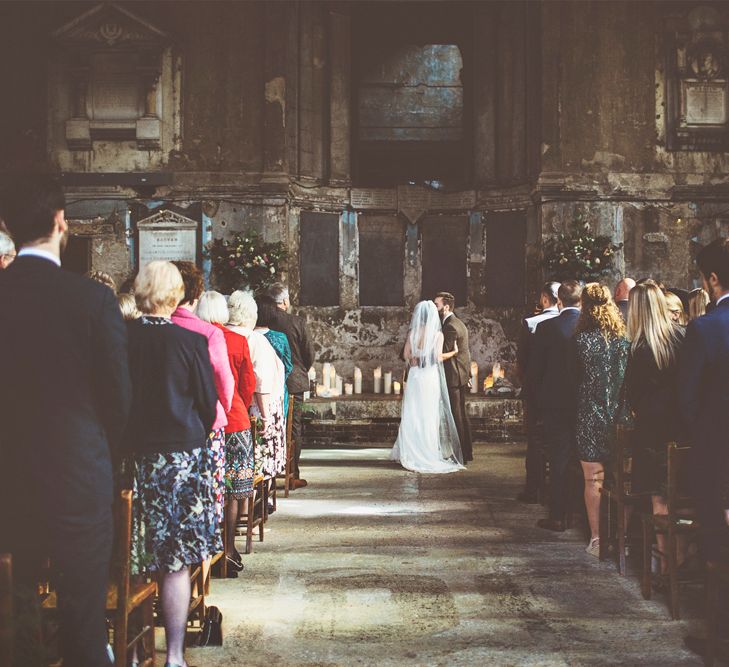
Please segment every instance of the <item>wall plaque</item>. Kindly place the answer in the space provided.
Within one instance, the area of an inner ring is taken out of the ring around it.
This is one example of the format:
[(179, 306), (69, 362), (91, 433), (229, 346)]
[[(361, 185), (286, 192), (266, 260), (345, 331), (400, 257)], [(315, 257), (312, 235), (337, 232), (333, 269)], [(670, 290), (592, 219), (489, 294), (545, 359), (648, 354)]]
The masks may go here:
[(139, 221), (137, 225), (138, 233), (138, 254), (140, 267), (152, 261), (158, 260), (175, 261), (187, 261), (196, 262), (198, 257), (198, 223), (194, 220), (170, 211), (165, 210)]
[(396, 192), (392, 189), (366, 189), (352, 188), (351, 193), (350, 200), (352, 208), (356, 210), (395, 210), (397, 207), (397, 199)]
[(727, 123), (727, 86), (723, 83), (706, 83), (686, 81), (682, 83), (683, 89), (682, 100), (683, 104), (682, 119), (686, 125), (723, 125)]
[(450, 193), (432, 192), (430, 198), (430, 210), (469, 210), (475, 207), (476, 201), (476, 193), (472, 190)]
[(430, 207), (430, 199), (431, 191), (419, 186), (409, 185), (407, 186), (398, 186), (397, 191), (397, 199), (398, 211), (402, 213), (408, 221), (414, 224), (423, 216)]

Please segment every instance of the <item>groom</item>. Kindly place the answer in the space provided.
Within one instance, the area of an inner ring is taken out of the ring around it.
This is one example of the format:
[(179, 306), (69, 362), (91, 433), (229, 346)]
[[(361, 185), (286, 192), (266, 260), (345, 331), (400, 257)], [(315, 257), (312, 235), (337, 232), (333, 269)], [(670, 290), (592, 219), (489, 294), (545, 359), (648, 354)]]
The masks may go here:
[(463, 322), (454, 315), (455, 297), (447, 292), (439, 292), (433, 300), (437, 308), (441, 319), (444, 338), (443, 353), (452, 352), (457, 344), (458, 354), (444, 362), (444, 369), (451, 408), (461, 445), (464, 463), (469, 462), (473, 460), (470, 424), (467, 415), (465, 401), (469, 385), (471, 360), (469, 348), (468, 332)]

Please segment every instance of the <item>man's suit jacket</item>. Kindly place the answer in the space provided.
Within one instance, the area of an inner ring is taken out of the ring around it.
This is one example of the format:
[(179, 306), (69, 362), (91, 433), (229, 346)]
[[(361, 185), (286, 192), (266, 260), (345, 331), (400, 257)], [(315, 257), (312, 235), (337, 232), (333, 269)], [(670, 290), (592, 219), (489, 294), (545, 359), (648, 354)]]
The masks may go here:
[(271, 329), (286, 334), (291, 348), (293, 367), (287, 381), (287, 388), (291, 394), (298, 394), (309, 391), (309, 385), (308, 372), (315, 360), (314, 349), (308, 333), (307, 325), (303, 318), (277, 309), (274, 320), (271, 324)]
[(545, 309), (540, 313), (523, 319), (517, 344), (517, 373), (523, 388), (522, 396), (527, 400), (532, 400), (533, 396), (533, 389), (529, 384), (529, 377), (528, 372), (531, 349), (533, 345), (533, 335), (538, 325), (542, 322), (553, 318), (559, 315), (559, 310), (556, 306)]
[(541, 322), (535, 331), (529, 368), (529, 384), (535, 393), (537, 406), (540, 416), (547, 414), (560, 414), (567, 417), (574, 410), (576, 385), (573, 372), (574, 364), (574, 355), (573, 336), (580, 314), (578, 310), (570, 308), (562, 311), (557, 317)]
[(729, 485), (729, 299), (725, 299), (711, 312), (689, 323), (679, 359), (678, 386), (679, 409), (692, 444), (693, 475), (697, 492), (706, 507), (717, 508), (720, 504), (729, 502), (725, 496)]
[(453, 313), (443, 322), (442, 329), (444, 337), (444, 344), (443, 349), (444, 353), (453, 351), (457, 341), (458, 351), (457, 355), (444, 362), (444, 368), (447, 385), (451, 387), (464, 387), (469, 383), (471, 371), (471, 359), (469, 347), (469, 338), (467, 328)]
[(128, 367), (126, 331), (114, 293), (107, 287), (61, 269), (47, 259), (21, 255), (6, 271), (0, 271), (0, 456), (0, 517), (4, 524), (0, 530), (9, 540), (38, 540), (46, 528), (91, 526), (108, 518), (113, 496), (111, 448), (120, 445), (131, 402), (131, 387)]
[(629, 300), (621, 300), (616, 302), (619, 310), (625, 323), (627, 323), (628, 318), (629, 306)]

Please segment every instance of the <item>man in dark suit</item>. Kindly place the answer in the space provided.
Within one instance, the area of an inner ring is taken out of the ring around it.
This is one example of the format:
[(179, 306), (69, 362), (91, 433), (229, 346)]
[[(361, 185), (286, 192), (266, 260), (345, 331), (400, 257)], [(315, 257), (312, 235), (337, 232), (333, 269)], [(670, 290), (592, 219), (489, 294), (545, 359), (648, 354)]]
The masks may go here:
[(691, 471), (694, 482), (706, 561), (713, 563), (720, 560), (721, 547), (726, 541), (727, 531), (725, 512), (729, 507), (729, 239), (718, 239), (702, 249), (696, 259), (706, 289), (716, 306), (711, 312), (690, 322), (680, 354), (678, 384), (679, 406), (692, 446), (691, 456), (692, 462)]
[(60, 269), (60, 257), (68, 230), (64, 215), (65, 202), (61, 186), (46, 177), (27, 177), (9, 188), (0, 201), (1, 214), (20, 249), (14, 263), (0, 274), (0, 309), (4, 316), (0, 332), (0, 422), (2, 426), (0, 488), (0, 549), (12, 551), (17, 592), (30, 590), (37, 581), (39, 561), (49, 554), (57, 587), (63, 663), (75, 667), (109, 665), (104, 612), (113, 534), (112, 507), (113, 496), (112, 449), (122, 436), (131, 401), (126, 332), (114, 294), (107, 287)]
[(558, 302), (558, 290), (561, 283), (549, 281), (542, 286), (539, 304), (541, 311), (523, 320), (517, 347), (517, 373), (522, 385), (522, 396), (525, 412), (527, 436), (527, 450), (525, 459), (526, 477), (525, 489), (517, 496), (517, 501), (531, 504), (538, 503), (540, 481), (542, 476), (543, 460), (542, 445), (540, 436), (541, 432), (534, 390), (530, 384), (528, 371), (535, 330), (540, 323), (559, 315)]
[(308, 372), (315, 360), (314, 349), (310, 338), (305, 320), (288, 312), (290, 306), (288, 289), (282, 283), (276, 283), (269, 288), (268, 293), (276, 302), (278, 310), (276, 318), (272, 328), (286, 334), (291, 348), (293, 367), (292, 371), (287, 381), (287, 387), (293, 398), (293, 413), (292, 436), (295, 448), (294, 471), (295, 477), (292, 488), (296, 489), (307, 486), (307, 481), (301, 478), (299, 465), (302, 446), (303, 432), (302, 422), (303, 394), (310, 389)]
[(617, 283), (614, 292), (614, 300), (619, 309), (625, 323), (627, 324), (629, 303), (629, 294), (633, 287), (635, 287), (636, 283), (632, 278), (624, 278)]
[(439, 292), (434, 300), (441, 318), (444, 341), (443, 349), (444, 353), (451, 352), (458, 348), (457, 354), (444, 362), (444, 368), (451, 407), (461, 446), (464, 463), (473, 461), (471, 430), (467, 414), (465, 401), (470, 383), (471, 361), (469, 346), (468, 331), (464, 324), (454, 313), (455, 297), (447, 292)]
[(539, 416), (543, 421), (550, 467), (550, 495), (549, 518), (537, 521), (539, 527), (558, 532), (564, 531), (564, 519), (566, 507), (566, 474), (570, 458), (575, 452), (574, 428), (575, 390), (574, 380), (571, 372), (573, 351), (572, 340), (576, 325), (580, 315), (581, 284), (573, 280), (563, 281), (558, 291), (559, 316), (540, 323), (536, 329), (529, 370), (530, 378), (529, 383), (534, 389)]

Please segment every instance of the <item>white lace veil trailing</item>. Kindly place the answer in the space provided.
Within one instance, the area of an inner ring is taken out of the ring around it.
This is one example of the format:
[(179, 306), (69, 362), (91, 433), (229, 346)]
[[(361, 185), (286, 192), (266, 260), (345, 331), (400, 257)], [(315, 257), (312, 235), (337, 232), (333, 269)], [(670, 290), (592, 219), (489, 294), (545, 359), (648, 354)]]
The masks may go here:
[[(433, 367), (438, 376), (437, 382), (424, 384), (419, 390), (435, 391), (439, 393), (438, 439), (441, 456), (444, 461), (463, 464), (463, 457), (457, 431), (451, 410), (447, 386), (441, 358), (443, 343), (442, 326), (437, 308), (432, 301), (421, 301), (415, 306), (409, 332), (411, 367), (425, 370)], [(416, 388), (409, 385), (414, 384), (409, 381), (407, 391)], [(433, 404), (424, 399), (422, 405)]]

